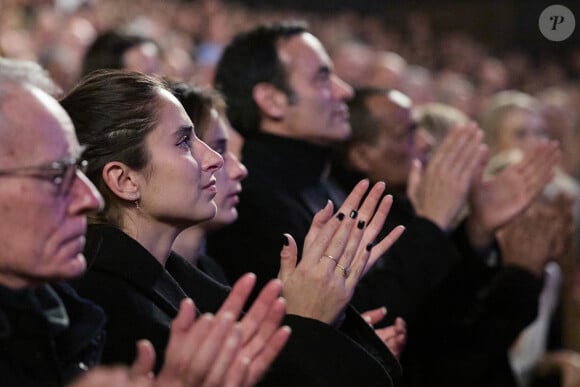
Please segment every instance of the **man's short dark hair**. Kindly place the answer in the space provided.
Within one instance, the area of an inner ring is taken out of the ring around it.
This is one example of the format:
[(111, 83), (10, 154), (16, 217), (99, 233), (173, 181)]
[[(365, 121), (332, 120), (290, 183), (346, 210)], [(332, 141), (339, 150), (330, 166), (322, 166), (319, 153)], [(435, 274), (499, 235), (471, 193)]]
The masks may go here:
[(292, 98), (293, 93), (288, 84), (286, 70), (278, 55), (277, 44), (281, 41), (308, 31), (304, 22), (281, 22), (277, 23), (259, 26), (249, 31), (238, 34), (225, 49), (217, 66), (215, 78), (215, 87), (223, 93), (227, 104), (227, 115), (233, 127), (245, 136), (258, 132), (261, 118), (259, 108), (253, 98), (253, 87), (260, 82), (269, 82)]

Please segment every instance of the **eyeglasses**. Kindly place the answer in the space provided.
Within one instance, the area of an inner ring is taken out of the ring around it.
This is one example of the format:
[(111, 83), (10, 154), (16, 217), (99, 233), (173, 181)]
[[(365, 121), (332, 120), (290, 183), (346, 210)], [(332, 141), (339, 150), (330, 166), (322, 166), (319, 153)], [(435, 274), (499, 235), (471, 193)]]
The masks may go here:
[(78, 157), (71, 156), (64, 159), (41, 165), (15, 168), (0, 170), (0, 176), (25, 176), (48, 180), (56, 187), (59, 195), (68, 193), (74, 181), (78, 171), (86, 173), (88, 165), (87, 161)]

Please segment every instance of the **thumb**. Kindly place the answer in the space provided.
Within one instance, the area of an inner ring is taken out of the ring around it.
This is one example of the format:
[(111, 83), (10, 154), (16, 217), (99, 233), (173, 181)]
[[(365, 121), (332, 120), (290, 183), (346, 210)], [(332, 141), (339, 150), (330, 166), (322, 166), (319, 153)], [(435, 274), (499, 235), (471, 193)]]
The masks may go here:
[(296, 267), (298, 257), (297, 256), (298, 251), (297, 249), (297, 245), (293, 237), (289, 234), (285, 233), (286, 242), (282, 248), (280, 255), (280, 270), (278, 274), (278, 278), (284, 283), (291, 276), (294, 271)]
[(423, 167), (421, 161), (418, 159), (413, 159), (411, 169), (408, 177), (407, 188), (407, 195), (413, 204), (416, 203), (418, 194), (419, 187), (422, 179)]
[(153, 369), (155, 362), (156, 354), (153, 346), (150, 341), (146, 340), (141, 340), (136, 343), (137, 354), (135, 359), (133, 363), (130, 368), (130, 379), (134, 380), (140, 378), (145, 377), (149, 379), (153, 378)]

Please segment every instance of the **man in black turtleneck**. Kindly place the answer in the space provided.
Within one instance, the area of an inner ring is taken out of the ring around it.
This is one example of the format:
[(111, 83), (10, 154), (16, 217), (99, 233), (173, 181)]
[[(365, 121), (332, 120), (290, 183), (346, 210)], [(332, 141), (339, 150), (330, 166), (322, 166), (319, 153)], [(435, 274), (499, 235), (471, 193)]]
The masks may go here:
[(330, 197), (337, 204), (341, 204), (345, 195), (327, 180), (331, 144), (346, 139), (350, 134), (349, 116), (346, 102), (352, 95), (352, 88), (334, 74), (332, 62), (319, 40), (311, 34), (300, 24), (279, 24), (274, 26), (262, 27), (238, 36), (226, 49), (217, 67), (215, 85), (225, 95), (228, 106), (228, 116), (233, 126), (246, 138), (241, 156), (249, 171), (238, 205), (239, 218), (236, 223), (210, 236), (208, 242), (208, 253), (221, 261), (231, 282), (247, 271), (256, 272), (260, 285), (277, 276), (279, 268), (279, 253), (285, 238), (282, 233), (290, 233), (296, 240), (300, 249), (315, 212), (322, 208)]

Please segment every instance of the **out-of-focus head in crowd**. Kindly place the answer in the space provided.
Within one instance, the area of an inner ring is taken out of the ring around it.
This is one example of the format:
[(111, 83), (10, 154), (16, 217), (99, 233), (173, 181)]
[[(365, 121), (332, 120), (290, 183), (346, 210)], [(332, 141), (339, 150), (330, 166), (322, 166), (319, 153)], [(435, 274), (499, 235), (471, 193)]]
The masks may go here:
[(546, 123), (541, 113), (540, 106), (536, 99), (527, 94), (518, 91), (511, 90), (500, 92), (492, 96), (481, 113), (480, 124), (485, 134), (485, 140), (489, 147), (492, 155), (515, 148), (525, 152), (533, 148), (538, 142), (546, 137)]
[(162, 54), (160, 48), (156, 42), (149, 38), (142, 36), (126, 34), (115, 31), (108, 31), (99, 35), (94, 41), (88, 49), (85, 55), (82, 72), (83, 76), (100, 69), (124, 69), (141, 72), (147, 74), (159, 74), (161, 70), (161, 58)]
[(347, 168), (367, 176), (373, 181), (387, 181), (394, 190), (403, 190), (406, 185), (413, 158), (423, 159), (429, 150), (430, 144), (422, 135), (418, 136), (416, 132), (416, 124), (411, 114), (412, 103), (408, 96), (396, 90), (376, 88), (363, 88), (356, 91), (355, 96), (349, 103), (351, 114), (352, 134), (342, 147), (343, 162)]

